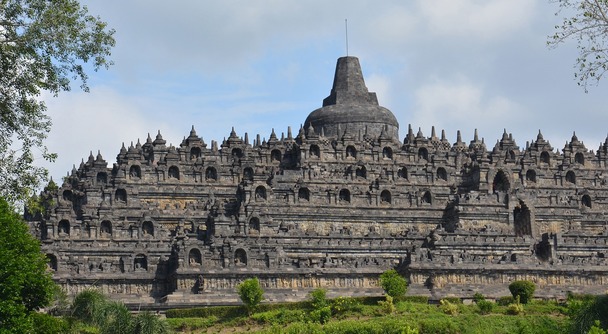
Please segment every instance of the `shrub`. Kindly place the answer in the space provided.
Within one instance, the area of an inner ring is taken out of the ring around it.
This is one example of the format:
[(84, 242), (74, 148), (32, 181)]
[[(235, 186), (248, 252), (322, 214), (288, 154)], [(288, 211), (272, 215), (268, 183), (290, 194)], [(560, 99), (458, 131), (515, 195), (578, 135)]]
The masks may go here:
[(495, 304), (493, 302), (485, 300), (481, 300), (476, 303), (479, 309), (479, 313), (482, 314), (490, 314), (493, 310)]
[(464, 331), (450, 318), (441, 319), (437, 318), (431, 319), (425, 319), (420, 321), (419, 325), (420, 333), (433, 333), (442, 334), (461, 333)]
[(503, 306), (507, 306), (515, 302), (515, 299), (511, 296), (505, 296), (498, 298), (496, 301), (497, 305)]
[(170, 327), (176, 331), (185, 332), (204, 329), (210, 327), (215, 324), (218, 320), (218, 318), (214, 316), (211, 316), (206, 318), (180, 318), (176, 319), (172, 318), (167, 318), (166, 320)]
[(606, 334), (606, 331), (605, 331), (601, 328), (600, 321), (598, 320), (596, 320), (587, 333), (588, 334)]
[(339, 297), (334, 299), (331, 305), (331, 309), (333, 314), (338, 315), (348, 312), (355, 311), (361, 311), (362, 307), (361, 303), (357, 299), (350, 297)]
[(104, 304), (95, 315), (94, 322), (100, 329), (100, 334), (105, 334), (126, 333), (131, 328), (133, 317), (129, 311), (123, 303), (114, 301), (109, 301)]
[(580, 306), (571, 316), (573, 327), (573, 332), (578, 333), (585, 333), (598, 321), (601, 328), (608, 328), (608, 295), (599, 295), (590, 301), (584, 302)]
[(111, 334), (118, 333), (141, 334), (162, 334), (169, 333), (169, 328), (166, 322), (150, 312), (143, 312), (134, 317), (127, 308), (124, 303), (115, 301), (108, 300), (102, 293), (97, 290), (89, 289), (78, 294), (75, 298), (71, 307), (73, 318), (70, 320), (78, 320), (72, 326), (69, 333)]
[(523, 314), (524, 310), (523, 304), (519, 302), (521, 301), (520, 300), (519, 296), (517, 296), (514, 303), (508, 305), (507, 310), (507, 314), (514, 315), (516, 315)]
[(297, 322), (301, 322), (306, 320), (306, 313), (302, 310), (290, 310), (283, 309), (279, 310), (276, 310), (264, 312), (259, 312), (250, 316), (253, 320), (260, 324), (281, 325), (285, 325), (291, 323)]
[(592, 301), (597, 296), (590, 294), (577, 294), (570, 291), (569, 290), (566, 294), (567, 300), (570, 301), (576, 300), (581, 301)]
[(425, 296), (405, 296), (401, 298), (401, 301), (416, 303), (419, 303), (428, 304), (429, 300), (429, 297)]
[(134, 334), (169, 334), (169, 328), (166, 322), (163, 321), (157, 316), (148, 311), (144, 311), (135, 317), (132, 322), (131, 333)]
[(514, 303), (507, 306), (507, 314), (514, 315), (516, 315), (523, 314), (524, 310), (523, 304), (519, 303)]
[(448, 299), (444, 299), (440, 300), (440, 308), (445, 314), (452, 315), (456, 315), (458, 312), (458, 305), (449, 301)]
[(390, 314), (394, 313), (396, 309), (394, 304), (393, 301), (393, 297), (387, 294), (384, 301), (378, 301), (378, 304), (380, 307), (381, 312), (385, 314)]
[(170, 309), (166, 311), (166, 318), (199, 318), (216, 317), (220, 319), (226, 319), (235, 318), (241, 316), (246, 310), (241, 306), (217, 306), (213, 307), (205, 307), (185, 309)]
[(244, 304), (247, 310), (250, 315), (252, 312), (263, 299), (263, 294), (264, 292), (256, 276), (253, 278), (247, 279), (241, 283), (237, 287), (237, 291), (240, 298)]
[(485, 301), (485, 296), (482, 294), (478, 292), (473, 295), (473, 300), (475, 303), (479, 303), (481, 301)]
[(531, 300), (532, 300), (535, 289), (535, 284), (530, 281), (520, 280), (522, 281), (514, 281), (509, 285), (509, 289), (514, 299), (519, 296), (521, 303), (526, 304)]
[(463, 304), (462, 301), (462, 299), (458, 297), (445, 297), (444, 300), (448, 301), (453, 304), (457, 304), (459, 305)]
[(326, 298), (326, 290), (318, 288), (320, 289), (318, 289), (313, 290), (310, 294), (310, 300), (312, 307), (316, 310), (323, 308), (327, 306), (328, 306), (328, 302)]
[(77, 294), (74, 299), (70, 308), (72, 316), (79, 320), (80, 320), (87, 324), (94, 324), (96, 315), (100, 312), (104, 305), (108, 302), (106, 298), (99, 290), (93, 289), (87, 289)]
[(68, 333), (69, 328), (68, 324), (64, 319), (55, 317), (50, 315), (41, 313), (34, 312), (30, 315), (33, 320), (33, 326), (36, 330), (36, 334), (55, 334)]
[(321, 308), (313, 310), (310, 314), (310, 320), (317, 323), (324, 324), (328, 322), (331, 317), (332, 312), (330, 306), (326, 306)]
[(386, 271), (380, 275), (380, 284), (386, 293), (390, 296), (397, 299), (402, 297), (405, 295), (407, 288), (407, 282), (396, 270), (393, 269)]

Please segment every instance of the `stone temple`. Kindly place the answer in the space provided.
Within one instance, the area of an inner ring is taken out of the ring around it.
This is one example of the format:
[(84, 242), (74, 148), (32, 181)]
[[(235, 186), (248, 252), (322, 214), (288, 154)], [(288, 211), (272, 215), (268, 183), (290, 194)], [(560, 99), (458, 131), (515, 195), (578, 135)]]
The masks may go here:
[(29, 220), (32, 231), (40, 240), (56, 279), (71, 295), (93, 285), (128, 303), (171, 307), (183, 305), (232, 303), (238, 301), (234, 286), (248, 277), (259, 277), (269, 301), (303, 300), (313, 288), (325, 288), (330, 296), (382, 295), (377, 279), (383, 271), (395, 267), (408, 279), (410, 295), (471, 297), (477, 291), (491, 297), (509, 295), (507, 284), (520, 278), (536, 282), (539, 296), (562, 297), (568, 292), (604, 293), (608, 288), (608, 163), (608, 138), (594, 154), (574, 135), (560, 153), (538, 133), (536, 140), (520, 148), (506, 131), (491, 149), (477, 135), (467, 144), (459, 134), (453, 143), (433, 129), (430, 138), (410, 127), (402, 141), (398, 135), (399, 125), (392, 112), (378, 104), (377, 96), (367, 90), (357, 57), (341, 57), (337, 62), (333, 87), (321, 107), (309, 114), (300, 130), (278, 137), (273, 130), (268, 139), (241, 137), (233, 130), (224, 142), (207, 145), (193, 128), (178, 147), (168, 145), (161, 135), (121, 148), (112, 166), (98, 153), (72, 170), (58, 190), (46, 190), (47, 212)]

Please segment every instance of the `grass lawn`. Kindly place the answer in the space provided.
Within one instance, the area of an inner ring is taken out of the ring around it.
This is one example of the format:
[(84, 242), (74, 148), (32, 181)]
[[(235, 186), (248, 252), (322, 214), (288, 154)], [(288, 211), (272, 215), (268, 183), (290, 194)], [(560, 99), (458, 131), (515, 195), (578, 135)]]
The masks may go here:
[[(394, 308), (379, 304), (377, 299), (363, 299), (339, 298), (335, 300), (328, 300), (328, 307), (331, 311), (329, 319), (321, 319), (308, 303), (273, 305), (262, 305), (256, 312), (249, 316), (238, 307), (209, 308), (187, 313), (182, 310), (167, 313), (169, 323), (176, 333), (340, 333), (402, 333), (406, 334), (423, 333), (567, 333), (568, 321), (566, 306), (555, 302), (537, 301), (515, 308), (510, 305), (502, 306), (492, 303), (483, 312), (477, 304), (463, 305), (457, 301), (445, 302), (440, 305), (433, 305), (420, 300), (399, 301), (394, 303)], [(179, 317), (184, 314), (201, 314), (196, 317)]]

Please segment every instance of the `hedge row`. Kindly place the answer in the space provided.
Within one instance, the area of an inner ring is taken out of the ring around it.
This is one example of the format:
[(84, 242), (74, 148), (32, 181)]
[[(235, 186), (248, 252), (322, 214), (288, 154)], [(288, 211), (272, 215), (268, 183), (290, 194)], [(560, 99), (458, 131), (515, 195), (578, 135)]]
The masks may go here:
[(189, 308), (187, 309), (170, 309), (166, 311), (166, 318), (195, 318), (199, 317), (204, 318), (214, 316), (221, 319), (232, 318), (248, 314), (244, 306), (214, 306), (212, 307)]
[[(207, 307), (203, 307), (182, 309), (170, 309), (166, 311), (167, 318), (184, 318), (205, 317), (214, 316), (220, 319), (235, 318), (248, 313), (244, 307), (244, 306), (211, 306)], [(312, 310), (312, 306), (310, 301), (300, 301), (302, 302), (284, 303), (275, 303), (261, 304), (256, 307), (256, 312), (266, 312), (276, 310)], [(377, 305), (378, 301), (384, 300), (384, 297), (357, 297), (353, 299), (364, 305)], [(428, 298), (423, 300), (428, 303)]]
[[(214, 316), (220, 319), (234, 318), (248, 314), (245, 308), (246, 307), (238, 305), (240, 306), (214, 306), (193, 308), (181, 309), (170, 309), (166, 311), (166, 318), (184, 318), (205, 317)], [(285, 303), (261, 304), (256, 307), (256, 312), (264, 312), (283, 309), (284, 310), (291, 310), (310, 309), (311, 307), (309, 301), (301, 301), (303, 302)]]

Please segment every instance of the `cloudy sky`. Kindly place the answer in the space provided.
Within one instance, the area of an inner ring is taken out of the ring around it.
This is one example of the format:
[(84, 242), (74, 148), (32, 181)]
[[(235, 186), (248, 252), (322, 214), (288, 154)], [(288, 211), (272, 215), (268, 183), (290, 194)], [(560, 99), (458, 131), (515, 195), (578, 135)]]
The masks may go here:
[(546, 48), (547, 37), (561, 20), (555, 13), (558, 8), (547, 0), (472, 0), (362, 1), (290, 0), (228, 1), (85, 0), (90, 12), (100, 16), (115, 29), (117, 44), (112, 55), (115, 65), (109, 70), (91, 74), (91, 93), (75, 90), (55, 98), (45, 96), (54, 125), (48, 139), (49, 148), (60, 155), (57, 162), (48, 166), (54, 179), (62, 177), (76, 164), (99, 150), (111, 166), (123, 142), (127, 145), (160, 131), (168, 142), (178, 145), (193, 125), (207, 143), (227, 137), (233, 125), (239, 135), (268, 137), (273, 127), (279, 135), (291, 126), (295, 133), (309, 113), (319, 107), (330, 91), (337, 58), (346, 55), (345, 22), (348, 18), (348, 55), (359, 57), (368, 89), (377, 93), (380, 103), (395, 114), (400, 124), (400, 139), (406, 135), (408, 123), (428, 136), (434, 124), (438, 132), (445, 128), (449, 140), (455, 143), (457, 130), (461, 130), (465, 141), (470, 141), (476, 127), (490, 149), (506, 127), (521, 148), (536, 136), (539, 129), (554, 147), (562, 149), (574, 131), (589, 149), (595, 150), (608, 133), (608, 82), (593, 86), (586, 95), (573, 78), (576, 44), (570, 43), (553, 50)]

